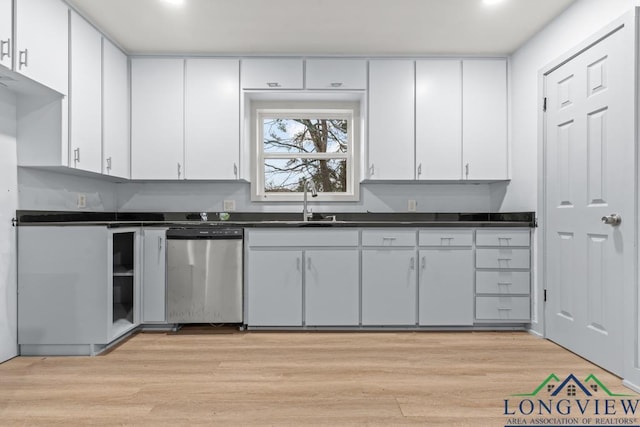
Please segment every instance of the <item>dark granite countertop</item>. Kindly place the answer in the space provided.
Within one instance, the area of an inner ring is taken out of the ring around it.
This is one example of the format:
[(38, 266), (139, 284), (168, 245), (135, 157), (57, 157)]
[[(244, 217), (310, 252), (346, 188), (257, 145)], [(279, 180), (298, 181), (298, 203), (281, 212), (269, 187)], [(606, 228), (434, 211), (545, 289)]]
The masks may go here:
[[(208, 222), (201, 221), (199, 212), (127, 212), (121, 213), (111, 212), (37, 211), (20, 210), (16, 212), (17, 226), (56, 225), (102, 225), (112, 227), (134, 226), (205, 227), (376, 227), (536, 227), (535, 212), (484, 213), (480, 212), (462, 213), (416, 213), (412, 212), (398, 213), (352, 212), (344, 213), (314, 213), (313, 221), (303, 222), (301, 212), (274, 213), (262, 212), (229, 212), (227, 220), (222, 220), (219, 212), (207, 212)], [(335, 216), (335, 222), (330, 218)]]

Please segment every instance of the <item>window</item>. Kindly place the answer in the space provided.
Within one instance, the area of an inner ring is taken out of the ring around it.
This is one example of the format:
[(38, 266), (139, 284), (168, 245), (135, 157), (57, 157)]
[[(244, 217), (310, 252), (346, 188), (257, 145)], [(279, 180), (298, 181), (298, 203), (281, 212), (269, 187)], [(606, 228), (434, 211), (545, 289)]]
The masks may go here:
[(356, 149), (354, 136), (358, 133), (354, 128), (354, 108), (257, 108), (254, 134), (256, 143), (255, 160), (256, 179), (252, 180), (254, 199), (266, 201), (294, 201), (301, 200), (305, 181), (309, 180), (314, 183), (318, 193), (316, 200), (334, 201), (347, 200), (357, 200), (355, 156)]

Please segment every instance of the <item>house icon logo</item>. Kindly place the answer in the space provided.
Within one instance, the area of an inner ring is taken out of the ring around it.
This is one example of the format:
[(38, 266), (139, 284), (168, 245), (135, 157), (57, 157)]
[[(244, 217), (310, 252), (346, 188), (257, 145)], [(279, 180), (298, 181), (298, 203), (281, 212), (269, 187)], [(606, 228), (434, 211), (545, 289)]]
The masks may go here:
[(591, 374), (584, 379), (584, 381), (580, 381), (574, 374), (570, 374), (562, 381), (554, 374), (550, 374), (532, 393), (517, 394), (511, 395), (515, 397), (534, 397), (545, 393), (552, 397), (561, 397), (574, 398), (579, 396), (594, 397), (601, 395), (612, 397), (628, 397), (633, 395), (627, 394), (620, 394), (612, 393), (595, 375)]
[(563, 378), (555, 374), (549, 374), (531, 393), (524, 393), (514, 394), (503, 402), (503, 415), (507, 417), (505, 427), (519, 426), (548, 425), (593, 425), (600, 426), (623, 425), (640, 427), (640, 401), (635, 394), (621, 394), (612, 392), (602, 381), (592, 374), (587, 376), (582, 379), (572, 373)]

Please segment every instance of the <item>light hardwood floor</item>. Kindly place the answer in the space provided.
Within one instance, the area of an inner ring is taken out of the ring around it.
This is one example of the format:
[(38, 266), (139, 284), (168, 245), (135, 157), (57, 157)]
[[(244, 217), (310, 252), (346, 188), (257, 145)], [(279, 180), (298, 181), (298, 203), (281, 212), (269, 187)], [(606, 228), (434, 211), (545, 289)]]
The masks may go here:
[(513, 394), (530, 392), (551, 373), (565, 377), (572, 372), (581, 379), (593, 373), (614, 392), (628, 392), (617, 378), (552, 343), (521, 332), (375, 332), (277, 332), (240, 332), (188, 328), (178, 333), (139, 333), (105, 355), (94, 357), (19, 357), (0, 365), (0, 425), (301, 425), (418, 425), (441, 426), (504, 426), (503, 401)]

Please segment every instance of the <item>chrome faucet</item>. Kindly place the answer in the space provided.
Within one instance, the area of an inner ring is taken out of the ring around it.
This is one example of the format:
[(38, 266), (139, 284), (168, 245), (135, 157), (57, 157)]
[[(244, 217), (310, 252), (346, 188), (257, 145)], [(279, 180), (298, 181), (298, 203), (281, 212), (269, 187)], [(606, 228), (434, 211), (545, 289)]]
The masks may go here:
[(312, 211), (307, 207), (308, 201), (307, 192), (310, 191), (312, 197), (317, 197), (317, 191), (315, 185), (312, 180), (305, 180), (303, 186), (304, 190), (303, 201), (303, 221), (308, 221), (312, 216)]

